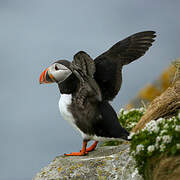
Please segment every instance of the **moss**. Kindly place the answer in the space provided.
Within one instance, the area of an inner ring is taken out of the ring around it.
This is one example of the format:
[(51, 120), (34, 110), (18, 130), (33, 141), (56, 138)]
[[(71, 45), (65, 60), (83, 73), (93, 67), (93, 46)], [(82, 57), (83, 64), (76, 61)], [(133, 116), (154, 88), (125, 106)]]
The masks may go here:
[[(127, 165), (127, 161), (129, 160), (129, 156), (128, 151), (129, 145), (127, 144), (123, 144), (123, 145), (111, 147), (99, 147), (94, 151), (90, 153), (86, 156), (78, 157), (68, 157), (60, 156), (58, 157), (46, 167), (43, 168), (40, 173), (37, 174), (36, 178), (33, 179), (35, 180), (52, 179), (59, 179), (57, 178), (64, 179), (108, 179), (116, 179), (114, 178), (121, 179), (124, 170), (125, 172), (123, 176), (124, 177), (129, 177), (128, 174), (130, 174), (134, 171), (135, 165), (135, 163), (133, 159), (129, 161), (130, 165)], [(52, 171), (51, 172), (48, 170), (52, 169)], [(123, 179), (127, 179), (129, 178), (125, 178)], [(44, 174), (44, 176), (41, 175)]]
[(103, 172), (101, 169), (97, 168), (97, 170), (96, 170), (98, 174), (98, 176), (102, 176)]
[(123, 143), (120, 141), (107, 141), (105, 142), (104, 142), (103, 146), (117, 146)]
[(60, 174), (61, 168), (62, 167), (59, 167), (58, 166), (57, 170)]

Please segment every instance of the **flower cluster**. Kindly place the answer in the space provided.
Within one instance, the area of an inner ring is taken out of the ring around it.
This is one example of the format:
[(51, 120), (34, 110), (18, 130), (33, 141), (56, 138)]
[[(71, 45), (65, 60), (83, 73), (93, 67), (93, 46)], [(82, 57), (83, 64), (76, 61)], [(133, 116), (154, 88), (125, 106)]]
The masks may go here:
[(152, 134), (153, 133), (158, 133), (160, 128), (159, 127), (155, 120), (151, 120), (150, 122), (146, 124), (142, 131), (145, 132), (143, 131), (147, 131)]
[(160, 118), (157, 120), (152, 120), (148, 123), (146, 125), (144, 128), (136, 133), (131, 133), (129, 137), (131, 140), (131, 152), (135, 159), (137, 163), (137, 167), (140, 173), (143, 174), (143, 168), (145, 164), (150, 157), (159, 155), (165, 152), (170, 155), (180, 154), (180, 111), (177, 116), (174, 116), (170, 118)]
[(144, 150), (144, 146), (142, 144), (139, 144), (138, 146), (137, 144), (136, 151), (138, 153)]
[[(146, 124), (144, 128), (136, 133), (131, 132), (128, 138), (131, 139), (130, 148), (132, 156), (135, 158), (137, 166), (139, 173), (143, 175), (144, 171), (144, 168), (146, 164), (148, 159), (154, 156), (157, 156), (163, 153), (165, 153), (171, 155), (180, 154), (180, 111), (176, 116), (169, 118), (160, 118), (156, 120), (152, 120), (148, 123)], [(137, 123), (145, 113), (145, 109), (143, 108), (139, 108), (141, 109), (132, 109), (128, 111), (121, 109), (119, 113), (119, 120), (120, 124), (130, 132), (131, 131), (133, 127), (135, 127)], [(110, 141), (105, 143), (105, 145), (117, 145), (120, 143), (117, 141)]]
[(132, 109), (128, 111), (129, 110), (125, 110), (122, 108), (119, 113), (119, 120), (120, 124), (124, 127), (129, 131), (131, 131), (133, 127), (135, 127), (137, 123), (141, 118), (143, 115), (145, 111), (145, 108), (138, 108), (140, 109), (136, 108), (138, 109), (132, 108)]

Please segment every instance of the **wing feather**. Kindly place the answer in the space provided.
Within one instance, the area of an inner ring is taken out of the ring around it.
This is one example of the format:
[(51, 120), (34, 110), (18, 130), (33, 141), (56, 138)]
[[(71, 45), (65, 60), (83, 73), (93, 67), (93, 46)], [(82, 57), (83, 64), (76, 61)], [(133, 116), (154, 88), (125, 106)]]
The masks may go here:
[(99, 85), (101, 89), (102, 95), (104, 100), (112, 100), (118, 93), (120, 89), (122, 81), (122, 66), (128, 64), (144, 55), (147, 50), (151, 47), (153, 42), (155, 41), (154, 39), (156, 36), (154, 31), (143, 31), (145, 32), (140, 32), (130, 36), (121, 41), (118, 42), (114, 45), (107, 51), (102, 54), (95, 59), (96, 71), (94, 77)]
[(76, 76), (79, 80), (80, 82), (76, 95), (77, 104), (83, 108), (84, 106), (83, 107), (84, 102), (88, 96), (93, 98), (101, 102), (102, 98), (100, 89), (98, 85), (93, 77), (95, 72), (95, 66), (94, 62), (90, 56), (86, 53), (82, 51), (81, 51), (76, 54), (75, 53), (74, 59), (71, 64), (70, 68), (71, 70)]

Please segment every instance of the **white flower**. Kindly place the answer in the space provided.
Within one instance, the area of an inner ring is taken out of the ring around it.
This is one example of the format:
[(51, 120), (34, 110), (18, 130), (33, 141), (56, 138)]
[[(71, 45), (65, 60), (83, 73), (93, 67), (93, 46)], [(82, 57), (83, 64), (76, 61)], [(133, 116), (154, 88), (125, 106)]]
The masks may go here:
[(171, 118), (168, 119), (169, 122), (171, 122), (175, 119), (171, 117)]
[(145, 127), (146, 129), (150, 129), (153, 125), (155, 121), (153, 120), (152, 120), (146, 124)]
[(139, 109), (140, 112), (144, 112), (145, 110), (146, 109), (142, 107), (140, 108)]
[(152, 126), (156, 124), (156, 121), (155, 120), (151, 120), (149, 124), (149, 125), (153, 125)]
[(130, 112), (126, 110), (126, 111), (123, 112), (124, 115), (126, 115)]
[(156, 142), (159, 142), (161, 139), (161, 137), (159, 136), (156, 137)]
[(158, 119), (157, 120), (157, 124), (160, 124), (165, 122), (165, 119), (164, 118), (160, 118)]
[(147, 152), (151, 152), (150, 153), (154, 151), (155, 150), (155, 146), (154, 145), (150, 145), (151, 146), (148, 146), (147, 150), (149, 151)]
[(161, 136), (157, 136), (156, 139), (155, 146), (158, 150), (159, 146), (159, 142), (161, 141), (162, 137)]
[(164, 144), (161, 144), (160, 147), (160, 151), (163, 152), (166, 147)]
[(135, 108), (131, 108), (130, 111), (131, 112), (137, 110)]
[(172, 127), (173, 128), (175, 128), (177, 126), (173, 124)]
[(165, 124), (164, 127), (166, 129), (168, 129), (169, 125), (167, 124)]
[(179, 148), (180, 150), (180, 144), (176, 144), (178, 150)]
[(162, 138), (164, 143), (168, 144), (169, 143), (171, 142), (172, 138), (172, 137), (168, 135), (164, 135)]
[(159, 127), (157, 126), (157, 122), (155, 120), (151, 120), (150, 122), (146, 124), (146, 125), (143, 129), (143, 131), (146, 130), (150, 131), (148, 132), (153, 132), (158, 133), (159, 131)]
[(139, 173), (138, 174), (138, 169), (136, 167), (134, 171), (131, 175), (132, 179), (136, 179), (136, 177)]
[(133, 122), (128, 126), (131, 128), (132, 128), (138, 123)]
[(157, 143), (155, 143), (156, 150), (157, 149), (159, 148), (159, 144)]
[(167, 133), (167, 130), (162, 130), (160, 133), (160, 135), (164, 135), (163, 134)]
[(136, 134), (133, 132), (132, 131), (128, 137), (128, 139), (132, 139), (132, 137)]
[(151, 130), (154, 131), (156, 133), (160, 132), (159, 131), (159, 127), (157, 126), (156, 126)]
[(138, 146), (137, 144), (136, 151), (137, 155), (139, 152), (144, 150), (144, 145), (140, 144)]
[(119, 112), (119, 114), (123, 113), (124, 109), (122, 107)]
[(180, 121), (180, 113), (179, 111), (178, 118)]
[(180, 125), (178, 125), (175, 127), (175, 131), (180, 132)]
[(132, 156), (136, 155), (136, 153), (137, 152), (133, 151), (131, 153)]
[(178, 122), (178, 118), (174, 117), (174, 123)]

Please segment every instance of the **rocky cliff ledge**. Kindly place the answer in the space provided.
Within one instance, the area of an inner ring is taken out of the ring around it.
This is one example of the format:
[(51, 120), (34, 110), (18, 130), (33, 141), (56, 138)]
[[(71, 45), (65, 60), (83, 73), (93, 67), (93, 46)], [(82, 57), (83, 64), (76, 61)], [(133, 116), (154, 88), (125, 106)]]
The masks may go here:
[(54, 159), (48, 166), (43, 168), (34, 178), (33, 180), (51, 180), (72, 179), (94, 179), (92, 180), (101, 179), (108, 179), (113, 180), (111, 179), (126, 180), (140, 180), (142, 179), (135, 168), (135, 162), (133, 158), (129, 154), (129, 144), (122, 144), (118, 146), (112, 146), (98, 147), (95, 151), (90, 153), (86, 156), (80, 157), (73, 157), (59, 156)]

